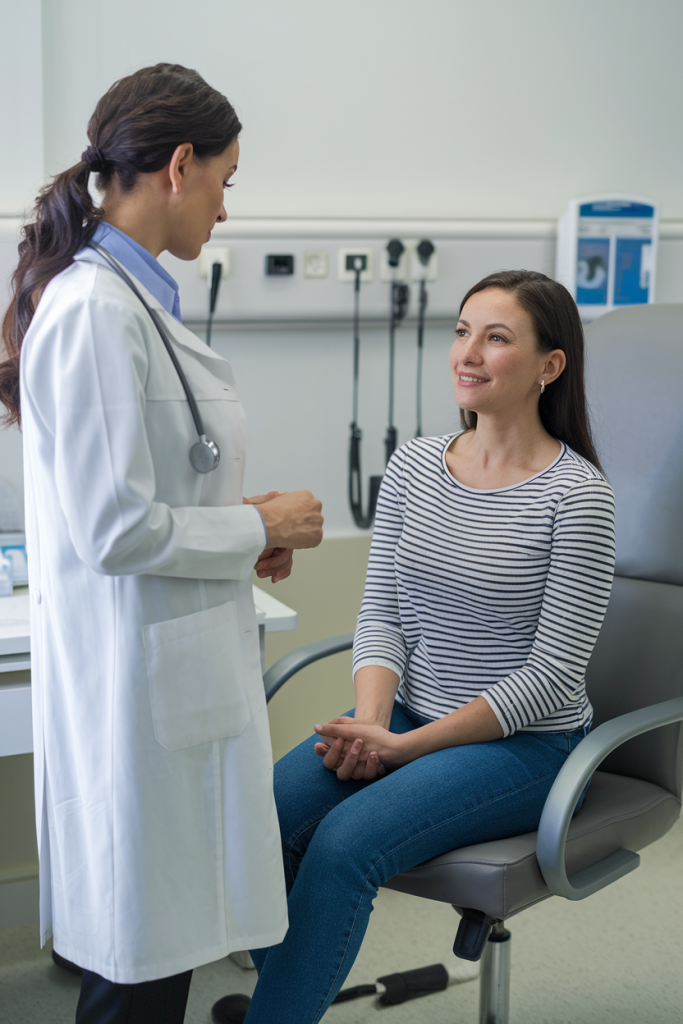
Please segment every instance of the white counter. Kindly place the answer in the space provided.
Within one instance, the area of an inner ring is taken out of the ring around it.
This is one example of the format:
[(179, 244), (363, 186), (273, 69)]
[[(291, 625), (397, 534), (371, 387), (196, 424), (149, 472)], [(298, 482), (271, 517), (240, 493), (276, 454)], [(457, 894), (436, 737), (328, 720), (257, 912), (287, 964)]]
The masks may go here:
[[(0, 757), (32, 752), (31, 693), (30, 682), (26, 680), (3, 683), (3, 674), (30, 671), (30, 624), (28, 588), (18, 588), (12, 597), (0, 597)], [(253, 587), (261, 648), (262, 665), (265, 669), (265, 633), (297, 629), (297, 613), (260, 588)]]

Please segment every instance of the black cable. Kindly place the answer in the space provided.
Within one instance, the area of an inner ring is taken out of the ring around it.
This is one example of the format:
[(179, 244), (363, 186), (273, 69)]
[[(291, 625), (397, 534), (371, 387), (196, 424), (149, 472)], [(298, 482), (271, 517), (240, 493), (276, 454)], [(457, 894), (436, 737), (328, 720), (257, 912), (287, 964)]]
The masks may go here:
[(376, 983), (360, 985), (341, 990), (332, 1003), (337, 1004), (364, 996), (379, 994), (379, 1004), (385, 1006), (398, 1005), (408, 1000), (445, 990), (451, 981), (448, 969), (442, 964), (435, 964), (421, 968), (379, 977)]
[(362, 506), (361, 458), (362, 432), (358, 425), (358, 404), (360, 353), (360, 315), (359, 308), (361, 276), (364, 264), (360, 257), (356, 257), (353, 268), (354, 272), (354, 305), (353, 324), (354, 346), (353, 369), (353, 420), (351, 424), (351, 433), (349, 455), (349, 501), (354, 521), (359, 528), (366, 529), (370, 527), (374, 519), (382, 476), (374, 476), (369, 479), (369, 504), (367, 513), (363, 515)]
[[(388, 425), (385, 440), (385, 458), (387, 465), (397, 446), (398, 436), (394, 420), (395, 362), (395, 335), (398, 324), (403, 318), (407, 310), (409, 298), (409, 289), (407, 285), (394, 280), (391, 284), (390, 309), (389, 350), (388, 416)], [(387, 245), (388, 261), (389, 267), (395, 270), (399, 267), (400, 260), (405, 248), (400, 239), (390, 239)]]
[(417, 341), (416, 404), (416, 415), (417, 423), (415, 437), (422, 437), (422, 387), (423, 365), (423, 353), (424, 333), (425, 315), (427, 304), (427, 292), (425, 280), (423, 278), (420, 283), (418, 318)]
[(401, 320), (405, 317), (409, 301), (409, 288), (407, 284), (400, 282), (392, 282), (391, 291), (391, 310), (389, 340), (389, 388), (388, 403), (389, 407), (387, 432), (385, 439), (385, 456), (387, 465), (396, 448), (398, 441), (397, 429), (394, 423), (395, 362), (395, 343), (396, 329)]
[(216, 261), (212, 264), (211, 271), (209, 298), (209, 314), (207, 322), (206, 339), (207, 346), (211, 348), (212, 334), (212, 326), (222, 274), (223, 266), (221, 262)]
[(422, 240), (416, 248), (416, 252), (424, 270), (420, 283), (417, 338), (416, 404), (416, 437), (422, 436), (422, 393), (423, 359), (424, 336), (425, 318), (428, 300), (426, 281), (427, 268), (431, 257), (435, 250), (433, 243), (428, 240)]

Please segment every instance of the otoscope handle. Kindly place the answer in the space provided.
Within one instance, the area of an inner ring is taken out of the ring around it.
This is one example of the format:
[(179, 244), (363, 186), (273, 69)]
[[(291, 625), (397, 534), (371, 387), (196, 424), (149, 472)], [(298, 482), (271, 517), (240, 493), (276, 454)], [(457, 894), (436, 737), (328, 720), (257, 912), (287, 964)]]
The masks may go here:
[(374, 476), (370, 478), (369, 485), (370, 490), (368, 511), (365, 516), (362, 511), (362, 495), (360, 455), (362, 432), (355, 422), (351, 424), (351, 432), (349, 454), (349, 497), (352, 514), (355, 522), (359, 528), (366, 529), (371, 526), (375, 515), (380, 487), (382, 482), (382, 476)]
[(222, 276), (223, 266), (221, 262), (214, 262), (211, 269), (210, 288), (210, 296), (209, 311), (212, 316), (215, 311), (216, 305), (221, 278)]
[(397, 432), (397, 428), (391, 426), (387, 428), (387, 433), (385, 439), (385, 445), (386, 463), (388, 463), (391, 457), (396, 450), (398, 437)]
[(362, 439), (362, 431), (354, 422), (351, 426), (350, 451), (350, 468), (356, 471), (360, 471), (360, 447)]

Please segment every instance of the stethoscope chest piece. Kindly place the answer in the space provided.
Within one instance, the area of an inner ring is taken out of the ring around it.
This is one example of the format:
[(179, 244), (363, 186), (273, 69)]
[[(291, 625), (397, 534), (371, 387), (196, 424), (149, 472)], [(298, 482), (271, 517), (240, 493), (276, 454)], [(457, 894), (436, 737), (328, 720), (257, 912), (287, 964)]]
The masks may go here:
[(217, 467), (220, 460), (220, 453), (217, 445), (203, 434), (199, 441), (192, 446), (189, 453), (190, 461), (194, 469), (198, 472), (204, 474), (211, 472)]

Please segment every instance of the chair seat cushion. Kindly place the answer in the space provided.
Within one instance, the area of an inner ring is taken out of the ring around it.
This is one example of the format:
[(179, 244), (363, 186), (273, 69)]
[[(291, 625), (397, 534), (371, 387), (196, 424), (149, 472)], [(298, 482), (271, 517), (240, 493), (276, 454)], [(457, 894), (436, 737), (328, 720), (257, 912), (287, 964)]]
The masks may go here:
[[(535, 854), (537, 833), (533, 832), (500, 840), (464, 847), (437, 857), (391, 879), (385, 887), (462, 907), (475, 908), (497, 919), (504, 919), (552, 895), (542, 877)], [(583, 805), (570, 826), (566, 850), (566, 862), (569, 875), (605, 857), (620, 848), (638, 851), (665, 834), (680, 815), (680, 802), (667, 790), (639, 779), (598, 771), (594, 774)]]

